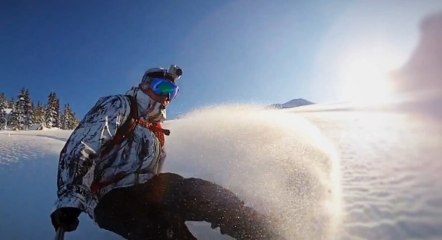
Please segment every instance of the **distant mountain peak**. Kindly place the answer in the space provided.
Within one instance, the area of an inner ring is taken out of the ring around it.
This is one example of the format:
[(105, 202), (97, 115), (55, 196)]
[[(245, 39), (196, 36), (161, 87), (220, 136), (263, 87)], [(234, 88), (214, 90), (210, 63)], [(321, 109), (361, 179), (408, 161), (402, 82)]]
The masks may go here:
[(285, 108), (292, 108), (307, 105), (313, 104), (313, 102), (311, 102), (302, 98), (296, 98), (298, 99), (293, 99), (285, 103), (281, 104), (272, 104), (270, 107), (282, 109)]

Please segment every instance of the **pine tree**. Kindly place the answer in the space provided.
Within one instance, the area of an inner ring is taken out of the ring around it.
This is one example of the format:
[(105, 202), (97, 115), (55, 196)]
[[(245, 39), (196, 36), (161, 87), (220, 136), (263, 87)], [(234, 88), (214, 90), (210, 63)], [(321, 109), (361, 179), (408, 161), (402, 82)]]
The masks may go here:
[(7, 123), (8, 119), (9, 108), (9, 104), (6, 97), (4, 93), (0, 93), (0, 129), (6, 128)]
[(16, 129), (16, 127), (18, 124), (18, 122), (14, 116), (15, 115), (14, 113), (16, 110), (16, 106), (14, 98), (10, 98), (12, 99), (8, 102), (8, 108), (11, 110), (9, 116), (7, 117), (8, 119), (8, 126), (13, 129)]
[(68, 126), (68, 128), (72, 130), (76, 128), (79, 124), (80, 122), (78, 118), (77, 118), (75, 113), (72, 110), (71, 112), (71, 120)]
[(22, 91), (23, 98), (24, 120), (24, 127), (25, 129), (29, 129), (34, 123), (34, 106), (32, 102), (30, 94), (28, 89), (24, 89), (23, 93)]
[(58, 98), (57, 99), (56, 95), (54, 91), (55, 101), (54, 106), (55, 118), (54, 127), (61, 128), (61, 117), (60, 102)]
[(8, 108), (8, 104), (9, 105), (6, 97), (4, 93), (0, 93), (0, 112), (4, 111), (4, 109)]
[(75, 114), (69, 104), (65, 105), (63, 116), (60, 112), (60, 101), (57, 97), (55, 92), (51, 92), (48, 97), (48, 104), (45, 106), (39, 102), (36, 108), (32, 100), (28, 89), (22, 88), (17, 100), (13, 98), (9, 101), (4, 93), (0, 93), (0, 129), (5, 128), (6, 124), (10, 128), (18, 130), (28, 129), (35, 123), (40, 124), (45, 127), (51, 128), (52, 127), (57, 127), (65, 129), (74, 129), (79, 123), (78, 119), (75, 116)]
[(45, 113), (45, 109), (43, 105), (42, 105), (39, 101), (35, 110), (34, 118), (34, 122), (41, 125), (42, 127), (46, 127)]
[(62, 129), (71, 130), (75, 128), (79, 123), (78, 119), (76, 118), (75, 114), (72, 110), (69, 104), (66, 104), (64, 108), (64, 110), (62, 120)]
[(18, 100), (13, 104), (15, 104), (15, 108), (12, 113), (12, 126), (13, 124), (15, 130), (24, 130), (26, 127), (26, 117), (25, 112), (26, 106), (25, 97), (25, 93), (26, 89), (22, 88), (19, 95), (18, 96)]
[(67, 124), (68, 120), (67, 117), (68, 119), (67, 112), (67, 104), (66, 106), (65, 104), (64, 109), (61, 115), (60, 128), (65, 130), (66, 128), (67, 130)]
[(46, 126), (49, 128), (56, 127), (60, 127), (61, 116), (60, 111), (60, 103), (58, 98), (57, 97), (55, 92), (51, 92), (48, 97), (48, 103), (46, 107), (45, 117), (46, 121)]

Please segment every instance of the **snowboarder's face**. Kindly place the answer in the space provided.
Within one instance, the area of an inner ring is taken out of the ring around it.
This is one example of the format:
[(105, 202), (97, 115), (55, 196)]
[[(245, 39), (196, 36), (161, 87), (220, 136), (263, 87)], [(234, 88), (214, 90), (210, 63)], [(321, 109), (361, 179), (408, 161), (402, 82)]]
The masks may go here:
[(145, 86), (140, 85), (139, 92), (136, 96), (140, 116), (144, 117), (147, 121), (152, 122), (162, 122), (166, 117), (166, 107), (168, 106), (169, 102), (168, 98), (164, 96), (159, 96), (153, 93), (151, 89)]

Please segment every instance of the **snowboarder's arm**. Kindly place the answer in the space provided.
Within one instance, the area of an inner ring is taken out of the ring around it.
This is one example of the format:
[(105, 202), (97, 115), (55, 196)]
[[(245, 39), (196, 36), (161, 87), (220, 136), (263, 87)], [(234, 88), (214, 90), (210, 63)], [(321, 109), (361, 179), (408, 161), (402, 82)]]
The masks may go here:
[(73, 132), (60, 154), (58, 174), (58, 200), (56, 203), (56, 209), (64, 207), (72, 207), (91, 213), (96, 203), (96, 200), (90, 189), (91, 185), (94, 180), (94, 172), (96, 162), (100, 153), (101, 145), (111, 139), (119, 125), (127, 119), (119, 119), (129, 116), (130, 107), (128, 102), (124, 100), (124, 97), (117, 96), (101, 98), (97, 103), (86, 115), (77, 128)]

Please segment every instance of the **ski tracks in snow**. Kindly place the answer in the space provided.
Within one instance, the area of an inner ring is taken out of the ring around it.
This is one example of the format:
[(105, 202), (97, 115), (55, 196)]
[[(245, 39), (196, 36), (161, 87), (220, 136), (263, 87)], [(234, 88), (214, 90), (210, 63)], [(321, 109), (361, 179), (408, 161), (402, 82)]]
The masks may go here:
[(0, 165), (9, 165), (19, 163), (23, 161), (41, 159), (49, 159), (58, 158), (58, 155), (71, 131), (53, 130), (48, 131), (34, 131), (12, 132), (10, 131), (0, 132)]
[(442, 162), (440, 161), (442, 137), (441, 128), (400, 113), (374, 112), (355, 112), (339, 112), (303, 113), (306, 118), (317, 124), (332, 141), (340, 152), (344, 209), (344, 219), (341, 234), (337, 239), (440, 239), (442, 235), (442, 195), (440, 191), (442, 187), (440, 175), (442, 171)]

